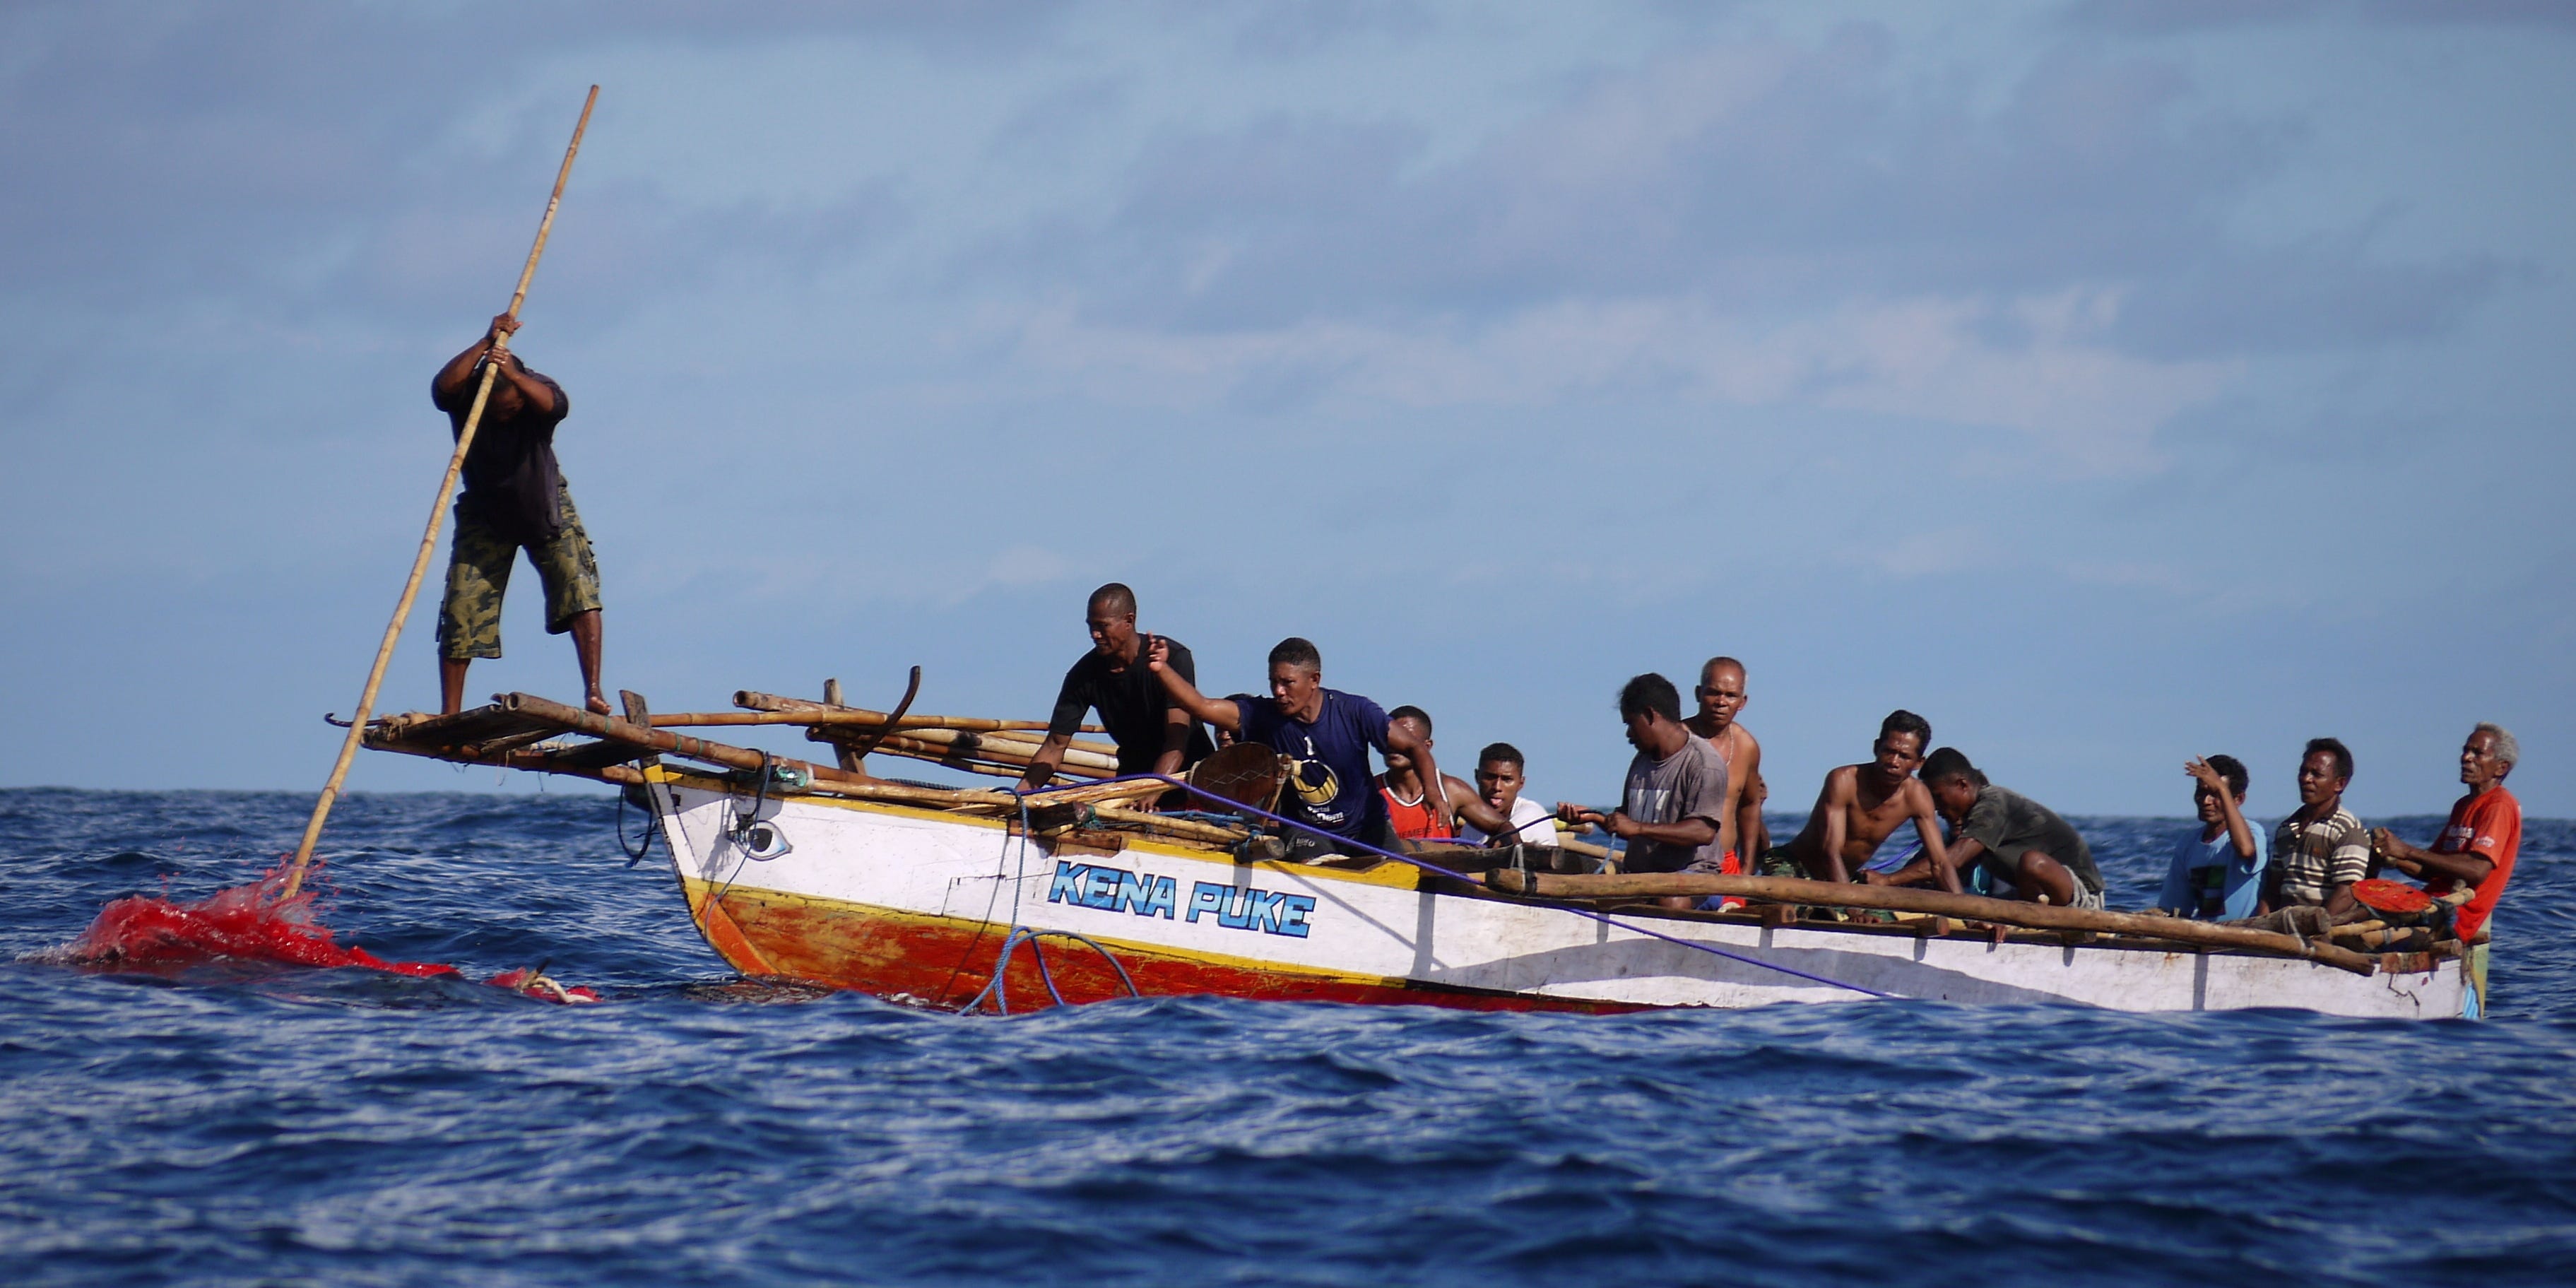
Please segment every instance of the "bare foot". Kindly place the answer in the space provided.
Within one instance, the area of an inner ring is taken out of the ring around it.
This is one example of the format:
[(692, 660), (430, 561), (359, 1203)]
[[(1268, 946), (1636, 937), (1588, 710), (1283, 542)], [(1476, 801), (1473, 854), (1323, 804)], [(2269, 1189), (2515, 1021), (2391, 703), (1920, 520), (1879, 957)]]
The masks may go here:
[(586, 699), (586, 707), (590, 712), (604, 716), (609, 716), (615, 714), (613, 709), (603, 696), (598, 691), (592, 691)]

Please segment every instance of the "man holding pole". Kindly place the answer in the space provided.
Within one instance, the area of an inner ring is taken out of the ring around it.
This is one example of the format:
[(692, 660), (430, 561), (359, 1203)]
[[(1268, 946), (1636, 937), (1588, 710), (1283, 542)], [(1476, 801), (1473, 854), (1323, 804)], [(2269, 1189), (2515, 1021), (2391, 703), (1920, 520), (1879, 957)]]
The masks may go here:
[[(294, 898), (370, 720), (382, 681), (434, 551), (440, 516), (472, 450), (479, 445), (483, 419), (501, 371), (512, 369), (511, 363), (481, 363), (485, 376), (461, 413), (451, 411), (457, 439), (402, 592), (383, 635), (333, 767), (309, 817), (279, 899)], [(517, 327), (516, 314), (525, 300), (598, 95), (598, 86), (591, 86), (510, 302), (482, 343), (466, 353), (478, 357), (506, 349), (506, 336)], [(594, 588), (590, 629), (591, 648), (585, 656), (591, 708), (602, 714), (608, 711), (597, 681), (597, 608)], [(451, 668), (442, 660), (442, 686), (446, 712), (453, 713), (460, 707), (465, 665), (460, 661)], [(556, 421), (561, 419), (561, 391), (555, 388), (549, 396)], [(549, 424), (547, 460), (551, 463)], [(493, 654), (497, 656), (497, 622)]]
[(494, 376), (481, 421), (463, 466), (464, 489), (454, 506), (456, 524), (438, 632), (442, 713), (459, 712), (470, 661), (502, 656), (499, 627), (503, 597), (518, 553), (525, 549), (542, 582), (549, 634), (572, 634), (590, 711), (612, 714), (601, 687), (601, 603), (594, 553), (562, 477), (553, 447), (554, 432), (569, 410), (561, 385), (529, 368), (506, 347), (506, 338), (521, 325), (507, 313), (495, 317), (488, 333), (444, 366), (433, 381), (433, 400), (460, 436), (487, 368)]
[[(1623, 785), (1622, 805), (1610, 812), (1560, 801), (1557, 816), (1570, 824), (1593, 826), (1629, 843), (1624, 864), (1628, 872), (1730, 875), (1721, 833), (1731, 801), (1729, 765), (1717, 749), (1681, 721), (1678, 690), (1660, 673), (1634, 676), (1619, 694), (1618, 709), (1635, 754)], [(1663, 899), (1665, 907), (1688, 910), (1699, 901), (1688, 896)]]

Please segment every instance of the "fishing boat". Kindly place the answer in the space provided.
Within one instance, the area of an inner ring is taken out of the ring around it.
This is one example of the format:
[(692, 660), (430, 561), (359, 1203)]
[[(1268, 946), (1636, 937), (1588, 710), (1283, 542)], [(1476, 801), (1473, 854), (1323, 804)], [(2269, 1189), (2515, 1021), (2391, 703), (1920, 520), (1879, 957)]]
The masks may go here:
[[(1183, 995), (1596, 1012), (1893, 998), (1970, 1003), (2066, 1003), (2142, 1012), (2284, 1007), (2363, 1017), (2452, 1018), (2478, 1010), (2460, 945), (2425, 927), (2363, 923), (2314, 939), (2236, 926), (1909, 890), (1769, 878), (1623, 874), (1577, 843), (1292, 861), (1268, 806), (1278, 787), (1277, 759), (1258, 746), (1227, 749), (1183, 781), (1117, 776), (1113, 747), (1076, 742), (1063, 767), (1077, 782), (1035, 794), (941, 786), (869, 773), (866, 757), (887, 754), (1016, 779), (1041, 736), (1039, 723), (913, 715), (842, 706), (836, 684), (817, 702), (742, 691), (733, 711), (656, 716), (631, 692), (618, 718), (515, 692), (455, 716), (397, 715), (368, 725), (371, 749), (595, 779), (622, 787), (663, 837), (687, 912), (714, 952), (744, 976), (856, 991), (922, 1007), (1011, 1011), (1139, 996)], [(717, 742), (680, 729), (728, 724), (798, 726), (833, 752), (828, 764)], [(1676, 897), (1731, 901), (1716, 911), (1669, 907)]]

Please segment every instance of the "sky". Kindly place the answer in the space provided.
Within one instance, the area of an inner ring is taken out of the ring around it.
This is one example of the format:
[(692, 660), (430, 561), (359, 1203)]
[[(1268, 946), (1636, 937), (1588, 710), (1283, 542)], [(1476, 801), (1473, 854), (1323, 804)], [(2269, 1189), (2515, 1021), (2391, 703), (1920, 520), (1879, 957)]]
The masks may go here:
[[(420, 536), (450, 444), (428, 377), (505, 306), (587, 85), (602, 92), (515, 345), (571, 394), (557, 448), (602, 565), (609, 681), (665, 710), (722, 709), (740, 687), (889, 705), (921, 664), (919, 711), (1042, 718), (1099, 582), (1132, 584), (1145, 628), (1189, 643), (1211, 692), (1259, 689), (1273, 642), (1314, 639), (1330, 686), (1430, 710), (1444, 764), (1463, 776), (1486, 741), (1517, 743), (1542, 799), (1612, 800), (1627, 758), (1614, 695), (1645, 670), (1688, 684), (1713, 653), (1745, 660), (1773, 810), (1796, 810), (1902, 706), (2005, 783), (2070, 813), (2187, 814), (2186, 758), (2228, 751), (2252, 766), (2252, 812), (2286, 813), (2302, 743), (2340, 736), (2359, 764), (2347, 803), (2366, 815), (2439, 812), (2456, 793), (2456, 747), (2476, 720), (2515, 729), (2526, 755), (2511, 784), (2534, 814), (2576, 816), (2576, 530), (2565, 521), (2576, 388), (2576, 9), (2541, 3), (2113, 0), (1968, 6), (1717, 3), (538, 4), (165, 4), (0, 9), (0, 785), (308, 790), (321, 784)], [(578, 675), (523, 563), (499, 661), (476, 664), (468, 691), (575, 695)], [(352, 790), (535, 790), (530, 777), (366, 754)], [(378, 707), (429, 708), (441, 541)]]

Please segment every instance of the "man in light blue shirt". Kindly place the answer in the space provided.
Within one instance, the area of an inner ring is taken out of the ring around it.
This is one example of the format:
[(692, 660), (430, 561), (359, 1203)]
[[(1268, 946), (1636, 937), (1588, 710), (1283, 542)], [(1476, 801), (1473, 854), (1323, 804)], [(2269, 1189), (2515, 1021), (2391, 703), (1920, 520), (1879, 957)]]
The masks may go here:
[(2242, 762), (2224, 754), (2187, 762), (2186, 771), (2196, 782), (2195, 800), (2200, 826), (2179, 837), (2158, 904), (2159, 910), (2179, 916), (2207, 920), (2236, 920), (2254, 916), (2268, 859), (2266, 837), (2247, 823), (2240, 810), (2248, 788), (2248, 774)]

